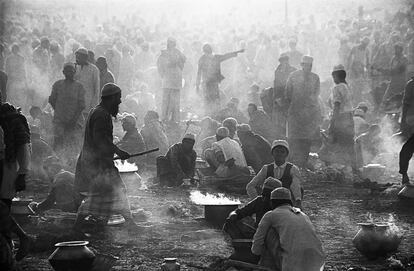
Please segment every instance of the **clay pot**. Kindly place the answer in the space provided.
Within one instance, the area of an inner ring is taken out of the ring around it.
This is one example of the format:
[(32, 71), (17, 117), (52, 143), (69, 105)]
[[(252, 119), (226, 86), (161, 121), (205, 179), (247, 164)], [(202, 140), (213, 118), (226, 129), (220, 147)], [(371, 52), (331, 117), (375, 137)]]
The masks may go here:
[(178, 263), (176, 258), (164, 258), (164, 261), (162, 265), (161, 266), (161, 271), (179, 271), (180, 269), (180, 264)]
[(72, 241), (70, 242), (64, 242), (55, 244), (56, 249), (51, 255), (48, 260), (54, 270), (59, 271), (92, 271), (93, 263), (95, 259), (95, 254), (86, 246), (90, 243), (87, 241)]
[(401, 241), (401, 237), (400, 237), (395, 233), (390, 231), (390, 225), (387, 223), (382, 224), (366, 223), (358, 223), (361, 228), (358, 232), (353, 239), (353, 243), (359, 252), (368, 258), (373, 259), (384, 256), (388, 253), (396, 251)]

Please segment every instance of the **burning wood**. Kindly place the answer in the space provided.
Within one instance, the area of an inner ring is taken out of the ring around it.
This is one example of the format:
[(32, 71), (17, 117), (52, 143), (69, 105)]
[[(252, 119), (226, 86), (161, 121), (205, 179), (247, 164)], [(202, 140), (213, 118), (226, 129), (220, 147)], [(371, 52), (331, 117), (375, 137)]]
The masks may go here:
[(118, 168), (119, 172), (134, 172), (138, 170), (138, 168), (136, 164), (134, 163), (130, 163), (127, 161), (115, 160), (114, 162), (116, 167)]
[(204, 194), (199, 191), (192, 191), (190, 197), (191, 201), (199, 205), (223, 205), (240, 204), (241, 202), (237, 199), (232, 199), (225, 196), (224, 194), (220, 193), (218, 195), (214, 195), (209, 193)]

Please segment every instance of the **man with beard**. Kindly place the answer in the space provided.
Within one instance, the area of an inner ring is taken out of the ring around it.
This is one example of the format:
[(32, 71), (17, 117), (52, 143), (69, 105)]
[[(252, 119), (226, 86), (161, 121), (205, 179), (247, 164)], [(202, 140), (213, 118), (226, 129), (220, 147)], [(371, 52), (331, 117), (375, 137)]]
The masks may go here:
[(126, 193), (126, 188), (113, 161), (114, 153), (123, 160), (129, 159), (130, 155), (116, 146), (113, 142), (113, 126), (111, 117), (116, 117), (118, 112), (121, 101), (121, 89), (115, 84), (110, 83), (103, 86), (101, 97), (101, 102), (94, 108), (89, 113), (85, 128), (84, 141), (83, 147), (78, 159), (75, 176), (75, 190), (86, 197), (79, 208), (77, 220), (75, 224), (75, 229), (82, 229), (84, 219), (89, 215), (103, 219), (103, 221), (107, 221), (111, 215), (120, 214), (124, 217), (128, 228), (135, 228), (136, 224), (133, 221)]
[(85, 91), (85, 113), (89, 112), (93, 108), (96, 106), (99, 101), (100, 85), (99, 70), (95, 65), (88, 62), (88, 51), (84, 48), (79, 48), (76, 52), (76, 72), (74, 78), (82, 84)]

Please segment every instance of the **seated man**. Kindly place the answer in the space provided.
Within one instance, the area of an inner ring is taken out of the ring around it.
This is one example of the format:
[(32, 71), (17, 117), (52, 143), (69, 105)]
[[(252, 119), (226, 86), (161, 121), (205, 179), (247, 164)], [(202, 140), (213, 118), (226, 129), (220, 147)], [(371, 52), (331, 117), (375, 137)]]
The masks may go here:
[(253, 132), (254, 132), (262, 136), (270, 142), (273, 142), (273, 140), (278, 139), (278, 134), (274, 125), (270, 117), (267, 113), (262, 110), (258, 109), (256, 105), (252, 103), (248, 105), (249, 122), (248, 122)]
[(144, 118), (144, 125), (141, 130), (141, 134), (144, 140), (147, 149), (159, 148), (159, 151), (148, 154), (146, 159), (147, 163), (154, 163), (157, 156), (166, 154), (169, 146), (168, 139), (163, 126), (159, 119), (158, 112), (150, 110), (146, 114)]
[(287, 141), (283, 140), (275, 140), (272, 145), (271, 152), (275, 163), (263, 166), (261, 170), (257, 174), (246, 186), (247, 193), (250, 198), (255, 198), (258, 194), (258, 190), (260, 190), (266, 178), (270, 177), (274, 177), (282, 182), (282, 186), (289, 189), (292, 193), (294, 205), (296, 207), (301, 208), (302, 190), (300, 182), (301, 178), (300, 173), (298, 167), (290, 163), (286, 162), (289, 152), (289, 145)]
[(60, 161), (57, 157), (51, 156), (44, 161), (44, 168), (51, 182), (51, 189), (46, 199), (39, 203), (35, 203), (31, 208), (36, 212), (43, 212), (49, 209), (59, 209), (63, 211), (68, 212), (76, 213), (80, 204), (80, 199), (78, 195), (74, 190), (74, 183), (75, 175), (72, 173), (64, 170)]
[(244, 155), (240, 146), (237, 142), (229, 137), (229, 130), (225, 127), (221, 127), (217, 129), (216, 136), (217, 142), (212, 143), (212, 148), (206, 150), (204, 155), (211, 168), (215, 170), (215, 174), (219, 177), (226, 177), (235, 176), (239, 174), (245, 172), (247, 175), (250, 172), (247, 167), (247, 164)]
[[(223, 230), (229, 234), (232, 239), (252, 239), (256, 229), (258, 225), (264, 214), (271, 210), (270, 197), (272, 191), (277, 188), (282, 186), (281, 182), (274, 178), (270, 177), (266, 179), (263, 185), (262, 194), (249, 202), (244, 206), (235, 210), (236, 211), (231, 212), (223, 228)], [(255, 214), (255, 222), (251, 223), (252, 219), (250, 218)]]
[[(239, 139), (236, 134), (238, 124), (237, 120), (231, 117), (227, 118), (223, 121), (222, 126), (227, 128), (229, 132), (229, 138), (235, 140), (241, 147), (241, 143)], [(207, 149), (211, 148), (213, 143), (217, 141), (216, 139), (216, 135), (212, 135), (203, 139), (199, 144), (201, 149), (203, 158), (204, 158), (204, 154)], [(214, 133), (216, 132), (219, 127), (217, 128), (216, 128)]]
[(242, 145), (242, 149), (248, 165), (252, 167), (256, 171), (254, 172), (259, 172), (264, 165), (272, 163), (273, 159), (271, 152), (271, 147), (269, 143), (266, 139), (259, 135), (252, 132), (250, 126), (247, 124), (243, 124), (238, 127), (237, 133)]
[(236, 132), (237, 130), (238, 122), (235, 118), (229, 117), (231, 118), (227, 118), (223, 121), (222, 126), (227, 128), (229, 131), (229, 137), (234, 140), (241, 145), (240, 141), (237, 136)]
[(299, 209), (292, 207), (291, 193), (288, 189), (281, 187), (272, 191), (271, 196), (271, 203), (273, 210), (265, 214), (259, 224), (256, 232), (254, 236), (251, 250), (253, 254), (261, 256), (259, 264), (275, 270), (308, 271), (319, 271), (323, 270), (325, 256), (323, 251), (321, 242), (316, 234), (315, 229), (307, 215)]
[(157, 175), (159, 179), (161, 185), (166, 186), (180, 186), (183, 182), (184, 179), (193, 179), (195, 172), (196, 153), (193, 148), (195, 141), (195, 134), (186, 134), (183, 139), (181, 143), (177, 143), (170, 147), (166, 155), (157, 157)]
[[(131, 154), (134, 154), (142, 152), (146, 150), (145, 144), (143, 138), (136, 127), (136, 118), (132, 115), (128, 114), (122, 118), (121, 123), (122, 121), (122, 128), (126, 133), (117, 145), (119, 148), (124, 150)], [(136, 157), (130, 158), (129, 157), (128, 162), (135, 163), (138, 167), (142, 169), (145, 160), (145, 156)]]

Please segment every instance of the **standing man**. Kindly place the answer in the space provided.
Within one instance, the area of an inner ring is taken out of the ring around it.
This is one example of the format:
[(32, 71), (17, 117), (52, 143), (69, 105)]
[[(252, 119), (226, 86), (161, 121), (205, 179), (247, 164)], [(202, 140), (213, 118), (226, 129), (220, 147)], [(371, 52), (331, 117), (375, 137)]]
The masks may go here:
[(320, 134), (320, 127), (322, 120), (321, 108), (319, 103), (320, 87), (320, 80), (318, 75), (311, 72), (312, 68), (313, 58), (309, 56), (304, 56), (301, 63), (302, 69), (294, 72), (289, 76), (286, 87), (286, 97), (288, 108), (288, 138), (291, 149), (291, 161), (298, 166), (302, 168), (306, 167), (311, 146), (313, 141), (319, 138)]
[(118, 148), (113, 142), (113, 130), (112, 117), (116, 117), (118, 113), (121, 100), (121, 89), (115, 84), (110, 83), (103, 86), (101, 97), (101, 102), (94, 108), (90, 112), (86, 122), (83, 147), (77, 162), (75, 176), (75, 190), (86, 197), (79, 208), (77, 220), (75, 224), (75, 229), (81, 229), (85, 218), (89, 215), (103, 217), (106, 221), (112, 214), (122, 214), (126, 221), (126, 226), (133, 228), (137, 226), (133, 221), (126, 193), (126, 188), (113, 161), (114, 153), (123, 160), (129, 159), (130, 155), (126, 152)]
[(390, 76), (390, 82), (382, 99), (382, 106), (384, 110), (386, 110), (388, 101), (394, 96), (403, 93), (406, 82), (406, 72), (408, 63), (408, 59), (405, 56), (403, 52), (404, 48), (402, 44), (398, 43), (394, 45), (394, 56), (392, 59), (388, 69), (378, 69), (381, 71)]
[(163, 97), (162, 100), (162, 113), (161, 115), (162, 121), (175, 123), (180, 121), (180, 90), (182, 87), (182, 73), (186, 59), (182, 52), (176, 48), (176, 40), (170, 37), (167, 41), (167, 50), (162, 50), (157, 62), (157, 68), (162, 80)]
[(7, 86), (7, 100), (15, 105), (20, 107), (26, 110), (28, 95), (27, 88), (26, 65), (24, 57), (20, 53), (20, 48), (16, 43), (12, 47), (12, 54), (6, 58), (5, 67), (5, 71), (8, 77)]
[(98, 89), (102, 90), (103, 86), (108, 83), (115, 83), (115, 81), (114, 76), (112, 72), (108, 70), (108, 66), (107, 63), (106, 58), (101, 56), (100, 58), (99, 56), (96, 62), (96, 65), (100, 72), (100, 88)]
[[(3, 139), (0, 143), (0, 156), (1, 164), (0, 173), (2, 173), (0, 177), (0, 233), (11, 247), (12, 242), (10, 234), (14, 233), (19, 237), (20, 245), (19, 249), (16, 255), (16, 260), (19, 261), (25, 257), (29, 250), (30, 238), (23, 230), (10, 214), (12, 200), (16, 195), (17, 192), (25, 190), (25, 179), (29, 171), (30, 159), (30, 132), (26, 118), (21, 114), (19, 109), (7, 103), (3, 104), (0, 103), (0, 130), (3, 131)], [(3, 246), (1, 251), (3, 254)]]
[(219, 86), (220, 82), (225, 78), (221, 73), (221, 62), (236, 57), (239, 53), (243, 53), (244, 49), (222, 55), (213, 55), (212, 46), (206, 43), (203, 47), (203, 55), (199, 60), (198, 65), (198, 69), (196, 83), (196, 89), (199, 94), (200, 84), (202, 83), (204, 102), (204, 106), (206, 115), (212, 115), (219, 110), (220, 106), (220, 93)]
[(37, 67), (40, 74), (41, 75), (48, 75), (48, 73), (50, 69), (50, 42), (48, 38), (46, 37), (42, 37), (40, 41), (40, 45), (33, 51), (33, 62), (36, 66)]
[(64, 79), (56, 81), (53, 85), (51, 94), (49, 98), (49, 102), (54, 110), (53, 127), (54, 125), (54, 140), (53, 147), (55, 152), (57, 152), (66, 145), (65, 143), (74, 142), (78, 141), (75, 133), (81, 129), (82, 112), (85, 108), (85, 91), (83, 85), (74, 79), (74, 76), (76, 72), (76, 66), (72, 63), (65, 63), (63, 69)]
[(76, 58), (76, 71), (74, 79), (78, 81), (82, 84), (85, 91), (85, 112), (84, 110), (85, 115), (93, 108), (98, 104), (99, 100), (100, 87), (99, 70), (95, 65), (88, 62), (88, 51), (84, 48), (80, 48), (75, 52)]
[(410, 161), (414, 152), (414, 101), (414, 76), (407, 84), (404, 91), (403, 103), (401, 119), (401, 127), (400, 129), (405, 137), (409, 138), (405, 143), (402, 148), (400, 152), (399, 161), (399, 167), (400, 165), (399, 173), (402, 174), (402, 183), (406, 184), (410, 182), (407, 172)]
[(289, 63), (289, 56), (286, 54), (282, 54), (279, 58), (280, 63), (275, 72), (273, 92), (273, 104), (271, 117), (272, 121), (275, 126), (277, 132), (278, 138), (285, 139), (286, 137), (286, 127), (287, 117), (286, 119), (287, 110), (285, 104), (285, 93), (286, 83), (289, 76), (292, 72), (296, 71), (296, 68), (292, 67)]
[(299, 68), (301, 63), (301, 58), (302, 60), (303, 54), (299, 51), (298, 51), (296, 47), (297, 45), (297, 40), (295, 39), (291, 39), (289, 42), (289, 48), (290, 50), (286, 52), (286, 55), (289, 57), (291, 65), (296, 68)]

